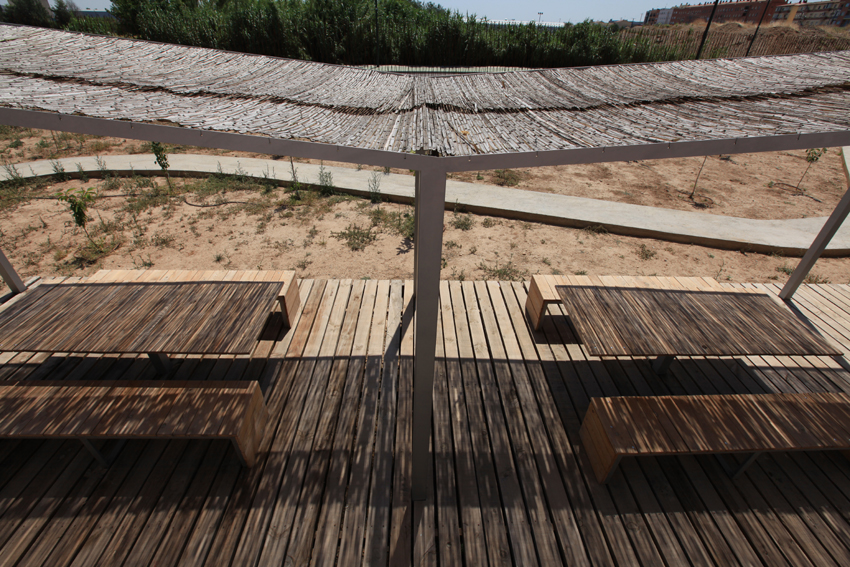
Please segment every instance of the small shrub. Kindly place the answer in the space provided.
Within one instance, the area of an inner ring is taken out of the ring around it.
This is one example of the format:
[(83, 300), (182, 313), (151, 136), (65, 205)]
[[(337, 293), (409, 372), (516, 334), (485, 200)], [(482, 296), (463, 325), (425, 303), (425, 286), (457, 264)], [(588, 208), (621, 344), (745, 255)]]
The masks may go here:
[(325, 169), (323, 165), (320, 165), (318, 179), (319, 191), (322, 196), (329, 196), (334, 194), (333, 180), (331, 172)]
[(392, 231), (406, 239), (413, 240), (415, 229), (415, 215), (407, 212), (391, 212), (379, 207), (373, 208), (369, 211), (372, 227), (381, 227)]
[(774, 269), (778, 272), (790, 275), (793, 273), (793, 268), (790, 267), (786, 264), (781, 265), (783, 266), (779, 266)]
[(166, 151), (164, 147), (161, 143), (157, 142), (151, 142), (150, 146), (151, 150), (155, 157), (155, 161), (159, 166), (163, 172), (167, 172), (169, 165)]
[(175, 240), (175, 236), (171, 234), (161, 232), (157, 232), (151, 239), (151, 244), (160, 249), (170, 247), (174, 244)]
[(461, 270), (460, 272), (457, 272), (455, 267), (452, 267), (452, 269), (450, 279), (452, 280), (461, 281), (465, 281), (466, 277), (465, 270)]
[(827, 284), (831, 281), (826, 277), (821, 276), (815, 273), (810, 273), (804, 278), (804, 283), (809, 284)]
[(345, 242), (348, 247), (353, 251), (362, 251), (367, 246), (376, 240), (376, 234), (372, 233), (371, 227), (363, 228), (355, 224), (350, 224), (344, 231), (336, 232), (331, 232), (331, 236)]
[(497, 184), (501, 186), (506, 186), (510, 187), (518, 185), (521, 179), (519, 172), (509, 169), (499, 169), (494, 171), (494, 177)]
[(309, 260), (305, 257), (305, 258), (301, 260), (296, 263), (296, 267), (301, 270), (305, 270), (312, 262), (313, 261)]
[(18, 138), (10, 142), (8, 147), (12, 149), (16, 149), (23, 146), (23, 142)]
[(500, 265), (497, 261), (494, 266), (488, 266), (483, 261), (479, 264), (478, 268), (483, 271), (486, 279), (504, 281), (522, 281), (528, 274), (527, 270), (522, 269), (514, 265), (511, 259), (506, 263)]
[(643, 244), (641, 244), (637, 252), (638, 256), (644, 261), (649, 260), (656, 256), (657, 252)]
[(380, 203), (382, 199), (380, 189), (380, 184), (381, 178), (379, 172), (372, 172), (368, 181), (368, 185), (370, 201), (372, 203)]
[(76, 164), (77, 168), (77, 172), (81, 180), (85, 183), (89, 182), (89, 178), (87, 174), (80, 163), (79, 162)]
[(593, 235), (608, 234), (608, 230), (602, 225), (591, 225), (582, 229), (587, 233)]
[(467, 231), (472, 229), (474, 225), (474, 221), (473, 217), (469, 214), (459, 214), (455, 213), (452, 218), (450, 224), (455, 228), (463, 231)]
[(482, 226), (485, 228), (490, 228), (496, 225), (497, 221), (492, 218), (488, 217), (482, 221)]
[(122, 243), (121, 239), (113, 237), (107, 241), (106, 237), (94, 240), (90, 239), (86, 244), (77, 251), (74, 260), (74, 264), (79, 268), (83, 268), (97, 263), (104, 257), (115, 251)]
[(579, 270), (574, 272), (574, 275), (586, 275), (589, 273), (585, 270)]
[(822, 156), (828, 152), (827, 148), (822, 148), (818, 149), (817, 148), (813, 149), (806, 150), (806, 155), (807, 167), (802, 176), (795, 189), (799, 192), (801, 191), (800, 186), (809, 170), (813, 164), (817, 163)]
[(98, 153), (103, 152), (111, 148), (113, 145), (105, 141), (99, 140), (92, 140), (89, 145), (89, 151), (93, 153)]
[(15, 165), (11, 163), (6, 162), (2, 165), (6, 173), (7, 179), (1, 183), (7, 184), (13, 187), (20, 187), (26, 184), (27, 182), (20, 173)]
[(51, 164), (54, 174), (54, 178), (58, 181), (62, 182), (68, 180), (68, 176), (62, 164), (55, 160), (51, 160)]
[(75, 225), (82, 228), (91, 244), (95, 244), (86, 227), (88, 220), (88, 214), (87, 216), (88, 207), (95, 199), (95, 193), (93, 188), (74, 190), (69, 188), (66, 192), (61, 192), (56, 195), (58, 200), (66, 202), (68, 205), (74, 221)]

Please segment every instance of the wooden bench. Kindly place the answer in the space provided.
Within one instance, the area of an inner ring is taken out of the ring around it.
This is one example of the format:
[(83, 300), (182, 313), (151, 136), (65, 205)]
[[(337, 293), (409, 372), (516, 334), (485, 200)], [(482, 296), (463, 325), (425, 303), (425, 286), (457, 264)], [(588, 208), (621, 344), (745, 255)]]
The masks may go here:
[[(717, 454), (728, 474), (735, 479), (763, 452), (807, 450), (850, 450), (850, 395), (829, 393), (795, 394), (633, 397), (592, 398), (579, 434), (599, 483), (606, 483), (614, 473), (623, 456)], [(733, 453), (747, 455), (744, 461), (731, 466), (724, 460)]]
[(561, 296), (555, 291), (555, 286), (568, 285), (568, 281), (563, 276), (547, 275), (543, 275), (538, 274), (532, 276), (527, 297), (526, 306), (526, 314), (534, 330), (539, 330), (542, 318), (546, 311), (548, 304), (561, 304)]
[(230, 439), (244, 465), (253, 466), (269, 418), (257, 382), (241, 381), (27, 381), (0, 385), (0, 438), (64, 438), (80, 440), (103, 465), (107, 466), (115, 455), (106, 458), (90, 441), (102, 439), (149, 439), (170, 438), (205, 439)]
[(291, 328), (300, 305), (300, 295), (294, 271), (285, 271), (284, 276), (283, 283), (277, 299), (279, 303), (284, 321), (284, 323)]

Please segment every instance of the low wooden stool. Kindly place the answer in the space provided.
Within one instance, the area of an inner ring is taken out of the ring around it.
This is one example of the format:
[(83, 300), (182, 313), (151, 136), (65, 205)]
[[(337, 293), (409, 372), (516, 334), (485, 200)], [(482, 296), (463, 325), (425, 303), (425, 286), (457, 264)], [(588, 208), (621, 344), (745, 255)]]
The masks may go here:
[(283, 285), (278, 296), (278, 300), (285, 325), (291, 327), (300, 305), (300, 294), (296, 276), (294, 271), (287, 271), (284, 275)]
[(555, 285), (568, 285), (568, 282), (562, 276), (548, 275), (542, 275), (538, 274), (532, 276), (526, 303), (526, 313), (531, 324), (534, 330), (539, 330), (543, 314), (544, 314), (548, 305), (561, 303), (561, 299), (555, 289)]

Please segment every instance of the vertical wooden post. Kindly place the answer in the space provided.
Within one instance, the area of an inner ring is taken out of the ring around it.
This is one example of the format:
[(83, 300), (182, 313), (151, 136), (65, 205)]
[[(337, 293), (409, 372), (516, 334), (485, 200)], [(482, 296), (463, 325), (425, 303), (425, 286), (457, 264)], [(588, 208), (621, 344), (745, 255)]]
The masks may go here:
[(26, 290), (26, 286), (17, 273), (2, 251), (0, 249), (0, 276), (6, 283), (14, 293), (20, 293)]
[(796, 268), (780, 292), (779, 297), (788, 302), (802, 283), (847, 217), (850, 212), (850, 147), (844, 147), (841, 149), (844, 174), (848, 187), (847, 191)]
[(445, 204), (446, 174), (440, 170), (422, 170), (416, 174), (416, 200), (415, 207), (416, 223), (414, 249), (414, 290), (415, 296), (413, 412), (412, 425), (412, 500), (417, 501), (426, 500), (430, 492), (432, 474), (429, 459), (431, 427), (433, 387), (438, 316), (443, 224)]

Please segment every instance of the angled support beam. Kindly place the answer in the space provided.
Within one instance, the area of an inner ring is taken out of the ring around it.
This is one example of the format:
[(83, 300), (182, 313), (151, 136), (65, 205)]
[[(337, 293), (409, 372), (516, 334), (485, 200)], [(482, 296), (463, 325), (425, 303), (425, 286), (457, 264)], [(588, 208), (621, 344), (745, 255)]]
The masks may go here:
[(652, 366), (653, 371), (660, 377), (664, 377), (667, 373), (671, 365), (675, 358), (675, 356), (659, 356), (653, 361)]
[(169, 374), (172, 368), (172, 364), (167, 354), (156, 352), (149, 352), (148, 355), (152, 363), (158, 374), (163, 376)]
[(433, 387), (439, 302), (439, 292), (444, 211), (445, 206), (446, 174), (441, 170), (423, 170), (416, 173), (416, 191), (414, 259), (414, 288), (415, 300), (414, 341), (414, 370), (412, 436), (412, 500), (417, 501), (425, 500), (430, 496), (431, 485), (430, 448)]
[(730, 457), (722, 454), (717, 455), (720, 464), (731, 480), (735, 480), (741, 476), (755, 461), (762, 453), (758, 451), (749, 454), (745, 460), (739, 464), (731, 465), (729, 463)]
[(843, 147), (841, 151), (845, 178), (849, 188), (802, 259), (780, 292), (779, 297), (786, 301), (790, 301), (793, 295), (802, 283), (845, 220), (850, 212), (850, 147)]
[(20, 293), (28, 289), (4, 254), (0, 249), (0, 276), (14, 293)]

